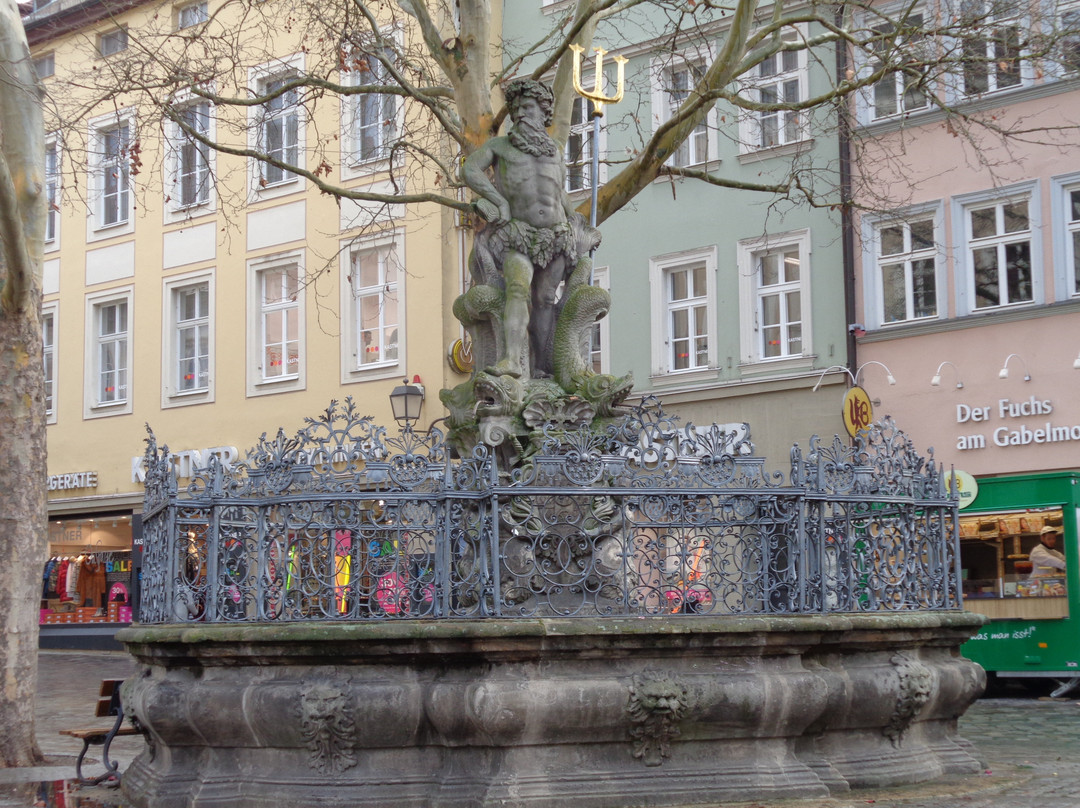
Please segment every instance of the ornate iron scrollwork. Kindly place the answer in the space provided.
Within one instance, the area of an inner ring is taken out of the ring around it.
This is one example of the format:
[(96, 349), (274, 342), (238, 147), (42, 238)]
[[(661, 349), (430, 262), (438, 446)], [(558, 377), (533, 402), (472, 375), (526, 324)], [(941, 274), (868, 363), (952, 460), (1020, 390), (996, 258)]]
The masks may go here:
[(145, 622), (242, 622), (480, 617), (788, 614), (959, 609), (955, 502), (945, 494), (941, 467), (916, 453), (909, 439), (887, 418), (850, 443), (811, 439), (808, 452), (794, 446), (789, 480), (754, 455), (748, 427), (683, 425), (651, 399), (620, 417), (588, 425), (565, 419), (538, 424), (540, 450), (514, 470), (499, 470), (494, 454), (483, 446), (454, 459), (442, 431), (388, 433), (346, 399), (311, 419), (294, 435), (263, 436), (243, 461), (228, 466), (212, 456), (179, 492), (172, 458), (150, 432), (146, 452), (145, 561), (141, 620)]

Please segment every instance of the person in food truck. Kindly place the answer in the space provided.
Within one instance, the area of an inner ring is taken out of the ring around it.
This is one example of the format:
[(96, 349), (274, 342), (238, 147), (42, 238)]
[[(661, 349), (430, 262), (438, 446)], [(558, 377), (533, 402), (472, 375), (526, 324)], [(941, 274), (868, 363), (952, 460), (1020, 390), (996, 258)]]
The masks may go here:
[(1040, 533), (1040, 543), (1033, 548), (1029, 555), (1029, 559), (1033, 566), (1030, 577), (1035, 578), (1062, 575), (1066, 567), (1065, 559), (1062, 553), (1056, 549), (1056, 545), (1059, 532), (1058, 528), (1051, 526), (1044, 526)]

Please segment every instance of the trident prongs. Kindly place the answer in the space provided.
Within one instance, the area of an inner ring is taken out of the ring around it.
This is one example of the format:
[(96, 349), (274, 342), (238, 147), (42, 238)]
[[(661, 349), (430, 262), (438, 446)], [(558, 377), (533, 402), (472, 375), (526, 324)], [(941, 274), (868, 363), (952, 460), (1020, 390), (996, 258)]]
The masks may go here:
[(571, 43), (570, 48), (574, 51), (573, 74), (573, 81), (575, 92), (593, 102), (593, 117), (603, 117), (603, 105), (617, 103), (622, 99), (624, 91), (624, 67), (628, 59), (618, 54), (612, 57), (618, 67), (617, 73), (616, 90), (613, 96), (608, 97), (603, 94), (603, 69), (604, 57), (608, 52), (599, 47), (594, 48), (595, 58), (594, 88), (589, 92), (583, 88), (581, 81), (581, 59), (585, 48)]

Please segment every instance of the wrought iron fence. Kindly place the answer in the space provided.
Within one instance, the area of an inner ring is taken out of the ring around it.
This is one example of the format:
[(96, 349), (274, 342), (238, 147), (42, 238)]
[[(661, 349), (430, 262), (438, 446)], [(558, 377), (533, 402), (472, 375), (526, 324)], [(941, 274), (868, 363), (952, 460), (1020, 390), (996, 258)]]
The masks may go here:
[(748, 430), (681, 425), (651, 401), (602, 427), (544, 428), (537, 452), (523, 467), (501, 474), (489, 452), (454, 459), (441, 431), (389, 433), (346, 402), (332, 405), (293, 436), (262, 437), (244, 461), (228, 467), (215, 457), (192, 472), (191, 483), (179, 491), (172, 458), (151, 432), (147, 442), (142, 622), (386, 621), (392, 619), (689, 614), (738, 615), (960, 609), (956, 501), (945, 495), (943, 469), (915, 452), (910, 440), (886, 418), (849, 445), (839, 439), (792, 448), (789, 473), (765, 472), (763, 459), (753, 455)]

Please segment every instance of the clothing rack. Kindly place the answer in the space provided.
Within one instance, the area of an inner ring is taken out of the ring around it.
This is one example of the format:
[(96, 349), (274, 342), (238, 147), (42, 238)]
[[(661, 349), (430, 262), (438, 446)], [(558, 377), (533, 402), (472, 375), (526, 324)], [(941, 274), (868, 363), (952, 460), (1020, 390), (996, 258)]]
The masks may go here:
[(53, 543), (50, 548), (55, 551), (50, 555), (50, 559), (65, 557), (69, 558), (80, 555), (109, 556), (106, 560), (117, 560), (111, 556), (122, 554), (129, 554), (133, 551), (128, 548), (103, 548), (99, 545), (94, 546), (83, 544), (61, 544)]

